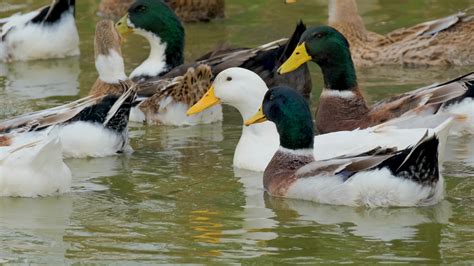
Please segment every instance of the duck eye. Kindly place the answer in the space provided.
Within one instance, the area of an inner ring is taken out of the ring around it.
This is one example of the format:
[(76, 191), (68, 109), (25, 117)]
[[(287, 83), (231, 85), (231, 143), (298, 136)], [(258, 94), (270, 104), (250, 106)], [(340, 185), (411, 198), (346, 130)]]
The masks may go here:
[(325, 36), (326, 34), (323, 32), (318, 32), (320, 33), (316, 33), (315, 32), (314, 37), (319, 39)]
[(146, 6), (142, 5), (139, 5), (133, 9), (135, 10), (133, 11), (138, 12), (142, 12), (146, 11), (147, 7), (146, 9)]
[(232, 81), (232, 77), (227, 77), (226, 80), (228, 81)]

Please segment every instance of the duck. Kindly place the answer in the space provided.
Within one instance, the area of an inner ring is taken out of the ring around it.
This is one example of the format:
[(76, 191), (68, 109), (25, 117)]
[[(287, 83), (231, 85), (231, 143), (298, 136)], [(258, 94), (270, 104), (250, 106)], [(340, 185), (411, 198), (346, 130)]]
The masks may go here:
[(409, 27), (405, 27), (397, 29), (384, 35), (369, 31), (365, 28), (364, 23), (358, 12), (356, 0), (328, 0), (329, 8), (329, 15), (328, 24), (343, 34), (350, 44), (353, 61), (358, 66), (389, 65), (420, 66), (448, 66), (452, 65), (463, 66), (474, 64), (474, 49), (471, 44), (474, 40), (474, 15), (471, 9), (430, 21), (425, 22)]
[(98, 96), (88, 96), (67, 104), (14, 117), (0, 122), (0, 134), (7, 134), (19, 128), (29, 127), (29, 131), (41, 131), (46, 130), (53, 126), (57, 126), (62, 147), (62, 153), (64, 158), (72, 158), (103, 157), (132, 152), (128, 138), (128, 118), (136, 93), (135, 86), (127, 88), (128, 84), (122, 83), (125, 92), (120, 96), (111, 94)]
[(80, 55), (79, 44), (79, 37), (75, 21), (75, 0), (53, 0), (52, 4), (31, 12), (23, 14), (19, 13), (12, 15), (11, 17), (0, 19), (0, 24), (3, 24), (0, 33), (0, 61), (6, 62), (36, 60), (41, 59), (62, 58)]
[[(419, 139), (426, 133), (426, 129), (413, 127), (399, 127), (395, 122), (388, 125), (380, 125), (375, 127), (350, 131), (343, 131), (314, 136), (314, 158), (318, 161), (326, 160), (352, 154), (359, 154), (380, 149), (395, 148), (400, 151), (416, 144), (412, 141)], [(266, 94), (269, 89), (259, 75), (249, 70), (237, 67), (227, 69), (218, 74), (209, 90), (197, 103), (188, 110), (187, 115), (193, 115), (218, 104), (225, 104), (234, 107), (246, 122), (259, 108)], [(242, 127), (242, 133), (234, 152), (233, 163), (234, 167), (263, 173), (279, 146), (279, 136), (275, 124), (269, 121)], [(431, 127), (435, 129), (439, 136), (440, 144), (440, 157), (444, 152), (449, 127), (445, 124), (452, 120), (449, 116), (445, 116), (443, 121), (439, 124), (438, 119), (432, 121)], [(407, 123), (408, 119), (399, 122)], [(340, 141), (350, 139), (351, 141)]]
[[(213, 19), (225, 17), (225, 0), (200, 0), (196, 1), (176, 0), (166, 0), (165, 2), (169, 4), (183, 22), (198, 22), (202, 21), (207, 22)], [(108, 18), (119, 18), (125, 14), (130, 6), (133, 4), (134, 0), (102, 0), (99, 6), (99, 15)]]
[[(177, 126), (204, 124), (222, 120), (222, 113), (221, 106), (217, 106), (199, 115), (191, 117), (184, 115), (185, 111), (201, 97), (207, 90), (211, 84), (212, 74), (210, 67), (203, 64), (195, 67), (190, 67), (184, 75), (178, 76), (171, 78), (162, 78), (158, 80), (142, 82), (139, 88), (141, 95), (133, 102), (129, 120), (137, 122), (145, 122), (149, 124), (163, 124)], [(89, 96), (97, 96), (110, 94), (119, 96), (123, 94), (124, 90), (122, 83), (127, 83), (127, 88), (136, 84), (125, 75), (125, 67), (121, 49), (121, 45), (122, 39), (111, 20), (102, 20), (97, 23), (94, 43), (95, 57), (95, 64), (99, 76), (89, 92)]]
[[(428, 128), (423, 136), (415, 140), (415, 144), (403, 150), (383, 149), (371, 154), (352, 155), (320, 161), (316, 161), (313, 155), (314, 133), (314, 127), (309, 106), (306, 100), (296, 90), (283, 86), (279, 86), (267, 91), (260, 109), (249, 119), (244, 122), (248, 125), (268, 121), (275, 123), (279, 136), (280, 145), (264, 172), (263, 177), (263, 185), (265, 190), (270, 196), (312, 201), (326, 204), (370, 207), (368, 208), (398, 206), (402, 207), (434, 205), (442, 200), (444, 196), (444, 181), (439, 171), (438, 152), (439, 141), (435, 131)], [(354, 143), (350, 137), (347, 142)]]
[(469, 73), (446, 82), (423, 87), (382, 100), (370, 106), (366, 102), (358, 85), (356, 72), (349, 47), (349, 43), (342, 33), (331, 27), (323, 25), (310, 28), (302, 35), (297, 47), (289, 58), (278, 70), (280, 74), (288, 73), (309, 61), (314, 62), (320, 66), (324, 81), (324, 88), (321, 94), (316, 116), (316, 128), (319, 134), (323, 134), (343, 130), (352, 130), (358, 128), (365, 128), (389, 121), (404, 115), (424, 117), (445, 113), (450, 113), (465, 117), (458, 120), (458, 130), (450, 134), (469, 134), (474, 133), (474, 73)]
[(24, 128), (19, 129), (6, 134), (0, 134), (0, 197), (39, 197), (56, 195), (66, 193), (70, 191), (72, 175), (70, 170), (63, 160), (62, 151), (62, 147), (58, 132), (58, 128), (53, 127), (42, 131), (30, 131)]
[[(116, 30), (113, 21), (105, 19), (100, 21), (96, 25), (96, 29), (94, 43), (95, 65), (97, 71), (99, 75), (95, 82), (92, 86), (89, 93), (90, 96), (96, 96), (112, 94), (120, 96), (125, 92), (124, 90), (134, 85), (133, 81), (128, 78), (125, 72), (125, 66), (123, 56), (122, 57), (121, 44), (122, 38)], [(122, 86), (125, 82), (126, 86)]]

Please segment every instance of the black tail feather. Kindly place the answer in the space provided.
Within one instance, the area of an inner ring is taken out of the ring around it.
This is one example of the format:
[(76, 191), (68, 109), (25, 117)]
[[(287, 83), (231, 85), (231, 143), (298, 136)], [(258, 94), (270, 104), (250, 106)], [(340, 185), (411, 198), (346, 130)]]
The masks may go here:
[[(54, 23), (58, 21), (61, 17), (63, 13), (68, 12), (71, 7), (75, 7), (75, 2), (75, 0), (57, 0), (55, 3), (50, 6), (44, 7), (37, 16), (36, 16), (30, 21), (33, 23)], [(74, 9), (74, 16), (75, 14), (75, 8)]]
[(413, 181), (423, 185), (433, 185), (437, 183), (439, 179), (438, 147), (439, 141), (435, 135), (428, 137), (424, 137), (416, 146), (401, 151), (395, 155), (387, 159), (375, 168), (380, 169), (386, 167), (390, 169), (390, 170), (395, 176)]
[[(110, 110), (117, 100), (118, 100), (119, 96), (113, 95), (109, 95), (104, 97), (100, 102), (92, 106), (88, 107), (83, 110), (73, 118), (65, 123), (70, 123), (78, 121), (88, 122), (102, 124), (104, 123)], [(114, 115), (109, 121), (105, 127), (117, 132), (123, 132), (126, 128), (128, 124), (129, 116), (133, 101), (136, 99), (134, 95), (125, 101)]]

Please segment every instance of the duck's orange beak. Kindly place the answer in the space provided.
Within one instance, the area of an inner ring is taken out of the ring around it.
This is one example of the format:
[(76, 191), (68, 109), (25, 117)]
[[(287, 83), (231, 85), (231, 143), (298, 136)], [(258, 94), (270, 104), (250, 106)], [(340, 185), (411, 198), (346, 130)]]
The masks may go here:
[(215, 90), (213, 86), (211, 86), (204, 96), (195, 104), (191, 107), (188, 110), (186, 114), (189, 116), (190, 115), (196, 114), (203, 111), (204, 110), (220, 103), (221, 101), (215, 95)]
[(289, 59), (284, 62), (283, 66), (282, 64), (278, 70), (278, 74), (283, 74), (291, 72), (295, 70), (302, 65), (311, 60), (312, 60), (312, 58), (308, 53), (306, 49), (305, 42), (304, 42), (300, 44), (299, 44), (293, 52)]
[(260, 123), (267, 121), (267, 119), (262, 110), (262, 108), (261, 106), (255, 115), (254, 115), (250, 118), (244, 122), (245, 126), (249, 126), (250, 125)]

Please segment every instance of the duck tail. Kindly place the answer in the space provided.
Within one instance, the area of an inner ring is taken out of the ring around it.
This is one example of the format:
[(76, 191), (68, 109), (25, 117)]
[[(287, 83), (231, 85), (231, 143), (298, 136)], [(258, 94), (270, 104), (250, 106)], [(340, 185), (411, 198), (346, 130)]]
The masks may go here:
[(279, 59), (280, 64), (283, 64), (291, 55), (296, 48), (298, 44), (301, 37), (306, 30), (307, 28), (305, 24), (304, 24), (302, 20), (300, 20), (297, 24), (297, 25), (292, 35), (286, 44), (284, 50)]
[(292, 35), (284, 47), (278, 59), (272, 72), (274, 80), (274, 84), (266, 84), (272, 87), (282, 85), (288, 86), (302, 93), (304, 97), (308, 99), (311, 93), (312, 87), (312, 83), (310, 73), (307, 64), (302, 65), (296, 70), (290, 73), (283, 75), (278, 74), (278, 69), (291, 55), (296, 48), (303, 34), (306, 30), (306, 26), (301, 19), (297, 24), (295, 29)]
[(62, 14), (68, 12), (72, 8), (73, 15), (75, 18), (75, 0), (53, 0), (52, 4), (41, 9), (40, 13), (31, 20), (32, 23), (38, 23), (36, 24), (47, 23), (51, 24), (61, 20)]
[(387, 159), (377, 166), (377, 168), (382, 168), (386, 167), (396, 176), (402, 178), (407, 179), (422, 185), (435, 186), (440, 178), (439, 169), (438, 150), (439, 140), (436, 134), (432, 134), (428, 129), (425, 135), (414, 147), (403, 150), (391, 157)]

